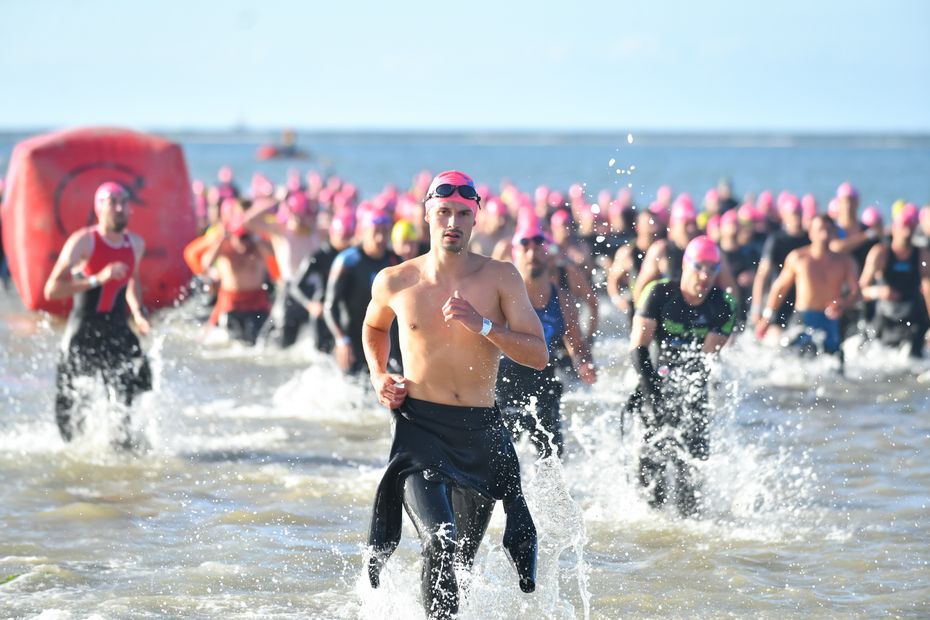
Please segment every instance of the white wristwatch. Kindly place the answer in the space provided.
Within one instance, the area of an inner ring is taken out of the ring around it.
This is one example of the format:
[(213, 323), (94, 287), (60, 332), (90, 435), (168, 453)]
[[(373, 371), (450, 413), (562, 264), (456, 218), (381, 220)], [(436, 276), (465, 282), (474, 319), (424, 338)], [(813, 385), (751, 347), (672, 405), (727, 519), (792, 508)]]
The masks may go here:
[(482, 328), (479, 333), (482, 336), (487, 336), (491, 331), (493, 327), (493, 323), (487, 318), (483, 318), (482, 324)]
[(87, 280), (90, 285), (90, 289), (97, 288), (99, 285), (99, 281), (96, 275), (97, 274), (93, 274), (88, 277)]

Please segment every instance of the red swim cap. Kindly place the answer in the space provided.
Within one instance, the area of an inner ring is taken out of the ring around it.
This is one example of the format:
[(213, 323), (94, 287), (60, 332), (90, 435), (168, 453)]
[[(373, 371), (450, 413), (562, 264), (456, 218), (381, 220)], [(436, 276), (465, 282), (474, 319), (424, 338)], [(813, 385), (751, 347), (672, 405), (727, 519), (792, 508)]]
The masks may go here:
[(686, 247), (683, 260), (683, 268), (687, 268), (689, 262), (694, 263), (708, 263), (720, 264), (720, 251), (716, 244), (707, 235), (700, 235), (692, 240)]

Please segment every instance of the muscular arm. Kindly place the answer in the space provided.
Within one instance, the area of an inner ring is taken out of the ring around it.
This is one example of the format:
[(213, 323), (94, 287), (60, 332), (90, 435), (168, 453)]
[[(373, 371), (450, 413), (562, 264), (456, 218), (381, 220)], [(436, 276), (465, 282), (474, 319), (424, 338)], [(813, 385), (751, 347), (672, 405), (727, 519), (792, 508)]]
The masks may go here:
[(737, 284), (732, 270), (728, 262), (725, 257), (721, 255), (720, 270), (715, 283), (716, 288), (735, 294), (737, 290)]
[(848, 233), (845, 239), (834, 239), (830, 242), (829, 247), (832, 251), (841, 253), (844, 252), (853, 252), (860, 246), (871, 239), (875, 238), (876, 235), (872, 229), (867, 229)]
[(211, 244), (201, 257), (201, 267), (203, 271), (207, 271), (213, 264), (216, 260), (226, 239), (226, 235), (225, 230), (219, 229), (214, 233), (215, 237), (212, 241)]
[(323, 316), (327, 326), (337, 342), (341, 341), (346, 335), (341, 328), (337, 320), (336, 313), (336, 307), (339, 302), (344, 297), (348, 279), (348, 275), (345, 270), (342, 258), (337, 257), (332, 266), (326, 288), (323, 311)]
[(884, 268), (884, 255), (885, 251), (884, 246), (877, 244), (869, 251), (861, 274), (858, 283), (864, 299), (869, 300), (879, 299), (878, 291), (876, 287), (871, 286), (875, 278), (876, 274)]
[(920, 285), (926, 308), (930, 313), (930, 250), (925, 249), (921, 249), (919, 258), (921, 266), (920, 269)]
[(86, 260), (92, 248), (92, 236), (85, 231), (78, 231), (70, 236), (63, 247), (61, 252), (44, 287), (43, 293), (46, 299), (50, 301), (68, 298), (77, 293), (84, 292), (92, 288), (87, 279), (76, 280), (72, 278), (71, 272), (76, 265), (82, 261)]
[(847, 255), (845, 263), (845, 285), (847, 292), (836, 302), (838, 313), (841, 314), (848, 308), (857, 302), (862, 298), (859, 283), (859, 278), (858, 265), (852, 257)]
[(659, 262), (665, 255), (667, 241), (662, 240), (654, 243), (650, 246), (645, 256), (639, 273), (636, 279), (633, 294), (634, 305), (639, 306), (641, 301), (640, 298), (646, 286), (651, 282), (656, 280), (660, 277)]
[(587, 306), (589, 310), (586, 338), (590, 341), (596, 332), (599, 320), (599, 312), (597, 295), (588, 279), (580, 270), (577, 266), (570, 263), (566, 265), (566, 271), (570, 287), (573, 294), (576, 299), (581, 299)]
[(566, 348), (582, 378), (589, 377), (588, 383), (593, 383), (597, 376), (591, 376), (594, 368), (592, 356), (588, 342), (583, 336), (580, 329), (577, 309), (567, 292), (558, 290), (558, 299), (565, 323), (565, 331), (563, 339)]
[(796, 276), (796, 264), (797, 256), (795, 252), (791, 252), (786, 259), (784, 266), (779, 275), (773, 283), (766, 302), (765, 307), (774, 313), (781, 304), (795, 282)]
[(390, 350), (390, 329), (396, 314), (389, 305), (391, 295), (389, 291), (387, 270), (383, 270), (376, 277), (372, 287), (372, 298), (367, 308), (362, 331), (363, 348), (372, 383), (381, 404), (390, 408), (394, 408), (400, 405), (406, 396), (406, 388), (403, 376), (386, 373)]
[(505, 318), (506, 325), (495, 325), (486, 337), (508, 357), (517, 363), (540, 370), (544, 369), (548, 363), (549, 357), (542, 327), (538, 317), (533, 309), (525, 286), (517, 270), (512, 264), (506, 263), (498, 267), (501, 272), (501, 284), (499, 288), (500, 306)]
[(272, 197), (265, 197), (263, 198), (258, 198), (244, 215), (243, 224), (248, 230), (255, 232), (262, 232), (274, 235), (282, 232), (282, 227), (276, 221), (270, 222), (266, 220), (265, 215), (279, 203)]
[(771, 272), (772, 264), (768, 258), (761, 259), (753, 282), (751, 302), (754, 311), (753, 313), (756, 317), (760, 311), (764, 301), (765, 286), (768, 281)]
[(617, 300), (620, 296), (620, 284), (623, 281), (628, 283), (629, 277), (628, 267), (629, 257), (631, 250), (629, 245), (624, 245), (618, 249), (614, 256), (614, 260), (607, 275), (607, 284), (608, 294), (612, 302), (619, 307)]
[(142, 302), (142, 297), (140, 271), (140, 266), (145, 250), (145, 242), (140, 236), (134, 235), (131, 239), (135, 257), (135, 266), (126, 291), (126, 300), (134, 320), (139, 325), (143, 332), (147, 331), (148, 324), (146, 319)]

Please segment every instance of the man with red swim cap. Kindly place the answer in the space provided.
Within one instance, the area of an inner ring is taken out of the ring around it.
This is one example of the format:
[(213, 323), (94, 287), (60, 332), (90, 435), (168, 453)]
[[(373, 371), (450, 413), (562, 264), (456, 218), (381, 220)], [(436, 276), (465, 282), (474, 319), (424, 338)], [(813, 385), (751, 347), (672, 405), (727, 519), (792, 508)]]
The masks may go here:
[[(684, 251), (681, 280), (660, 280), (651, 282), (644, 291), (631, 327), (631, 347), (633, 363), (640, 376), (640, 388), (649, 406), (640, 410), (646, 430), (640, 462), (639, 481), (649, 491), (651, 505), (658, 507), (666, 503), (669, 492), (665, 474), (667, 465), (672, 464), (675, 472), (675, 501), (680, 512), (687, 517), (700, 509), (700, 496), (694, 460), (705, 460), (709, 457), (707, 385), (710, 358), (727, 342), (735, 323), (736, 302), (730, 294), (713, 286), (721, 261), (720, 251), (710, 238), (702, 235), (691, 240)], [(654, 342), (656, 351), (655, 364), (649, 348)]]
[(55, 412), (59, 431), (64, 441), (70, 441), (83, 431), (89, 396), (75, 378), (99, 375), (122, 411), (122, 422), (114, 445), (126, 449), (135, 447), (135, 440), (131, 437), (129, 408), (136, 394), (151, 389), (151, 374), (137, 337), (128, 326), (126, 313), (127, 307), (138, 330), (144, 335), (151, 329), (143, 311), (139, 267), (144, 251), (144, 239), (126, 229), (131, 211), (128, 191), (117, 182), (105, 182), (96, 191), (93, 202), (98, 224), (77, 231), (69, 236), (44, 287), (45, 299), (54, 300), (75, 297), (64, 338), (62, 354), (57, 370)]
[[(377, 491), (369, 536), (369, 580), (377, 588), (381, 568), (400, 541), (403, 506), (419, 533), (423, 548), (422, 597), (429, 618), (452, 618), (458, 611), (459, 595), (454, 566), (471, 567), (497, 500), (502, 500), (507, 517), (503, 545), (517, 569), (521, 590), (534, 591), (537, 547), (536, 530), (521, 489), (519, 462), (495, 401), (495, 385), (501, 353), (516, 362), (542, 371), (550, 360), (541, 326), (516, 267), (467, 250), (480, 203), (472, 178), (455, 170), (436, 175), (429, 187), (424, 201), (431, 242), (430, 252), (379, 272), (374, 282), (363, 331), (365, 354), (378, 401), (392, 410), (395, 424), (390, 462)], [(387, 373), (391, 324), (397, 319), (405, 374)]]

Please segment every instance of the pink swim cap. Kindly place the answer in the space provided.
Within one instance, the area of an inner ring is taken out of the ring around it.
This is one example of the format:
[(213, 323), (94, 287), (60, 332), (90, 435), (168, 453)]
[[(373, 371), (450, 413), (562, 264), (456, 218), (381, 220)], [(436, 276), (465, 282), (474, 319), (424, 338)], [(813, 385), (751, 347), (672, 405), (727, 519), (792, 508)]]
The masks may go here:
[(569, 211), (565, 209), (559, 209), (552, 215), (550, 219), (550, 223), (553, 228), (559, 226), (569, 225), (571, 222), (571, 215)]
[(485, 206), (488, 213), (497, 217), (501, 217), (507, 214), (507, 210), (506, 205), (498, 198), (489, 198)]
[(700, 235), (689, 242), (684, 252), (683, 267), (687, 268), (689, 263), (709, 263), (720, 264), (720, 251), (716, 244), (707, 235)]
[(925, 205), (920, 211), (919, 216), (919, 220), (922, 225), (926, 226), (930, 225), (930, 205)]
[[(676, 199), (674, 204), (676, 205), (680, 204), (692, 211), (694, 211), (694, 203), (692, 197), (687, 193), (681, 193)], [(673, 206), (673, 213), (674, 211), (674, 205)]]
[(575, 183), (570, 186), (569, 191), (569, 196), (572, 201), (577, 201), (583, 198), (584, 194), (584, 189), (582, 185), (578, 183)]
[(713, 235), (719, 233), (721, 225), (721, 217), (717, 215), (712, 215), (708, 220), (706, 226), (706, 231), (708, 236)]
[(894, 227), (905, 227), (914, 228), (918, 224), (919, 218), (919, 212), (917, 206), (913, 203), (907, 203), (898, 213), (894, 220)]
[(844, 182), (837, 187), (836, 194), (836, 198), (858, 198), (859, 195), (855, 187), (849, 182)]
[(882, 216), (879, 210), (876, 206), (870, 206), (864, 209), (860, 217), (861, 224), (871, 228), (882, 221)]
[(345, 210), (340, 211), (333, 217), (330, 228), (335, 232), (345, 234), (351, 235), (355, 229), (356, 219), (354, 213), (350, 210)]
[(218, 174), (218, 180), (222, 183), (228, 183), (232, 182), (234, 174), (230, 166), (224, 165), (219, 169)]
[(834, 198), (829, 201), (827, 209), (827, 213), (831, 218), (836, 219), (839, 213), (839, 206), (838, 199)]
[(669, 219), (669, 223), (673, 225), (681, 222), (696, 221), (696, 213), (692, 207), (682, 202), (676, 201), (672, 206)]
[(802, 211), (802, 204), (795, 195), (788, 194), (781, 200), (779, 209), (782, 216), (789, 214), (800, 214)]
[(431, 197), (427, 199), (425, 205), (427, 212), (441, 202), (450, 201), (455, 202), (470, 207), (474, 214), (477, 215), (477, 211), (480, 205), (476, 200), (463, 197), (458, 190), (452, 192), (451, 196), (445, 197), (432, 196), (438, 186), (445, 184), (450, 184), (456, 186), (469, 186), (474, 190), (475, 186), (474, 182), (467, 174), (454, 170), (438, 173), (433, 179), (428, 188), (426, 195)]
[[(198, 179), (194, 179), (191, 184), (192, 192), (197, 195), (202, 194), (205, 190), (205, 186), (204, 182)], [(2, 189), (2, 181), (0, 181), (0, 189)]]
[(229, 222), (240, 210), (240, 204), (238, 200), (234, 198), (224, 198), (220, 205), (220, 220), (225, 224)]
[(534, 195), (535, 201), (540, 202), (547, 201), (550, 193), (549, 187), (541, 185), (536, 188)]
[(774, 197), (771, 191), (765, 190), (759, 193), (756, 203), (758, 209), (762, 210), (763, 213), (768, 213), (774, 205)]
[(101, 184), (96, 190), (94, 199), (95, 205), (105, 198), (114, 197), (122, 197), (124, 198), (129, 196), (127, 189), (122, 185), (116, 182), (110, 181)]
[(566, 202), (564, 195), (558, 191), (554, 191), (549, 193), (548, 198), (548, 205), (552, 208), (560, 208), (565, 206)]
[(719, 194), (715, 188), (710, 188), (705, 194), (704, 201), (705, 205), (712, 203), (717, 203), (719, 200)]
[(731, 209), (720, 216), (720, 227), (721, 231), (725, 228), (734, 227), (738, 227), (740, 218), (739, 214), (736, 209)]
[(658, 188), (656, 196), (656, 201), (663, 203), (667, 203), (671, 201), (673, 192), (671, 187), (667, 185), (663, 185)]
[(656, 223), (664, 226), (668, 224), (669, 213), (666, 207), (657, 201), (651, 203), (648, 210), (653, 216)]
[(526, 239), (531, 239), (535, 237), (541, 237), (547, 249), (553, 242), (550, 236), (544, 232), (537, 222), (525, 226), (519, 227), (511, 240), (511, 255), (515, 261), (517, 251), (520, 246), (522, 241)]
[(304, 215), (310, 211), (310, 204), (308, 199), (303, 192), (295, 192), (288, 195), (283, 204), (279, 209), (278, 214), (278, 221), (283, 223), (287, 220), (290, 214), (297, 216)]
[(762, 220), (763, 218), (762, 214), (757, 211), (751, 204), (747, 203), (741, 205), (737, 211), (739, 219), (745, 222), (753, 223)]

